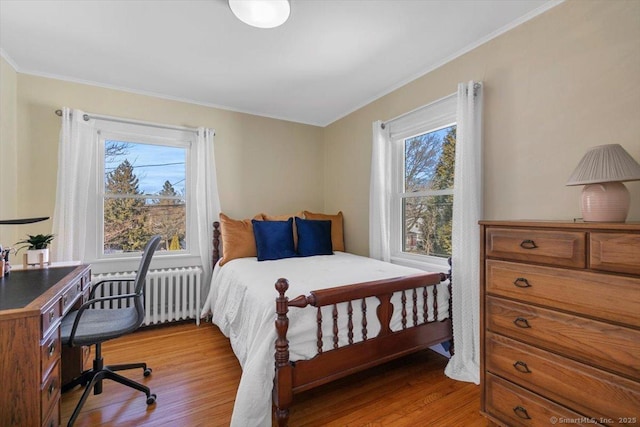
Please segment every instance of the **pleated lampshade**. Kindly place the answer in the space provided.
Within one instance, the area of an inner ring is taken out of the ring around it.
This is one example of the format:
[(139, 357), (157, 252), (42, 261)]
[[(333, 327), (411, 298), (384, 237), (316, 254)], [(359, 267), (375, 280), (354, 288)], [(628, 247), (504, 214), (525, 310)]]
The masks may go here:
[(586, 153), (576, 168), (566, 184), (567, 186), (609, 182), (622, 182), (627, 181), (640, 180), (640, 166), (620, 144), (608, 144), (594, 147)]
[(627, 181), (640, 180), (640, 166), (620, 144), (609, 144), (592, 148), (584, 156), (568, 180), (566, 186), (585, 185), (582, 194), (582, 212), (584, 221), (603, 222), (625, 222), (628, 213), (630, 200), (629, 192), (622, 182)]

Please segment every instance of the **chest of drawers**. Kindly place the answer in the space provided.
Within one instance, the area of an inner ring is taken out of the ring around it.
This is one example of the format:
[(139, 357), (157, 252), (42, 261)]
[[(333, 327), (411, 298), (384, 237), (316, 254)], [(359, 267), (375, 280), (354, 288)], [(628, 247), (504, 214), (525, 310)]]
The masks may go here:
[(493, 424), (511, 426), (543, 426), (555, 424), (593, 425), (640, 425), (640, 224), (615, 224), (507, 221), (481, 221), (481, 410)]

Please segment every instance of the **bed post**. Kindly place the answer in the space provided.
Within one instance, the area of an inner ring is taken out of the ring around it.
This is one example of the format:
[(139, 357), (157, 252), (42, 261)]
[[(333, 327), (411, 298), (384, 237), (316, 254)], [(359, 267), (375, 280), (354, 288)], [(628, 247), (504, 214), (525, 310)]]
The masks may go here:
[(276, 299), (276, 307), (277, 317), (275, 323), (277, 334), (277, 338), (275, 344), (275, 373), (273, 395), (273, 401), (275, 408), (275, 416), (279, 427), (287, 427), (289, 416), (289, 407), (291, 406), (293, 398), (292, 381), (292, 369), (289, 359), (289, 344), (286, 337), (288, 329), (289, 320), (287, 316), (288, 310), (288, 298), (284, 295), (289, 286), (288, 280), (280, 278), (276, 283), (275, 287), (278, 292), (278, 296)]
[(217, 221), (213, 221), (213, 235), (212, 246), (213, 244), (212, 253), (212, 269), (216, 264), (220, 257), (220, 252), (219, 248), (220, 240), (219, 242), (220, 234), (220, 223)]

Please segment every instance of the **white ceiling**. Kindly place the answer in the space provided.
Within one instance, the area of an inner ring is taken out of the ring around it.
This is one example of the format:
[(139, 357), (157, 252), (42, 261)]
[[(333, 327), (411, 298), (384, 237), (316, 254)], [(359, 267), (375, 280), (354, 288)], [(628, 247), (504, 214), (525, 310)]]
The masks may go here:
[(91, 84), (304, 123), (325, 126), (476, 46), (558, 4), (556, 0), (291, 0), (291, 16), (283, 26), (273, 29), (259, 29), (247, 26), (233, 16), (225, 0), (105, 1), (82, 1), (60, 0), (32, 1), (0, 0), (0, 53), (19, 72)]

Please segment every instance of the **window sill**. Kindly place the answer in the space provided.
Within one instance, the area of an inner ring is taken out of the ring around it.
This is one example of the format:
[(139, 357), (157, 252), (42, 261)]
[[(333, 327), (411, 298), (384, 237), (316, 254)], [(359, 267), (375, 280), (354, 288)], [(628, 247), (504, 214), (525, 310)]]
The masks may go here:
[[(134, 271), (138, 269), (140, 262), (140, 254), (139, 256), (112, 258), (106, 258), (90, 261), (92, 268), (92, 272), (96, 274), (103, 273)], [(187, 267), (197, 265), (201, 265), (201, 257), (188, 254), (180, 254), (172, 255), (156, 253), (153, 258), (150, 269), (157, 269), (170, 268)]]
[(419, 269), (430, 272), (442, 272), (448, 274), (450, 268), (448, 264), (447, 259), (431, 257), (428, 260), (421, 256), (402, 254), (395, 254), (391, 256), (391, 263)]

